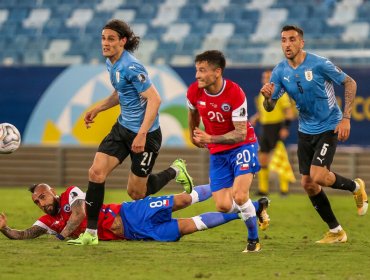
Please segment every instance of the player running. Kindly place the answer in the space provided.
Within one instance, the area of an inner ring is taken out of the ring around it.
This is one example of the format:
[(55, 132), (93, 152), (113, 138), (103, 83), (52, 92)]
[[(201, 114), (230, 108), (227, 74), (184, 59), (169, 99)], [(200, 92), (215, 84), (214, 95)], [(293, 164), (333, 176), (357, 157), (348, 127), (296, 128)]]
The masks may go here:
[[(210, 160), (209, 173), (211, 190), (218, 210), (225, 213), (240, 212), (248, 230), (248, 239), (246, 249), (242, 252), (258, 252), (261, 248), (258, 236), (256, 212), (249, 195), (249, 190), (255, 173), (261, 169), (258, 160), (258, 144), (254, 129), (248, 120), (246, 95), (239, 85), (230, 80), (222, 78), (226, 63), (225, 58), (222, 52), (215, 50), (210, 50), (197, 55), (195, 59), (196, 74), (195, 76), (197, 81), (190, 85), (187, 94), (189, 111), (188, 116), (190, 141), (196, 146), (201, 148), (208, 147), (210, 154)], [(200, 119), (204, 123), (205, 131), (199, 129)]]
[[(281, 46), (286, 58), (275, 67), (272, 74), (271, 81), (262, 87), (261, 92), (265, 98), (264, 106), (267, 111), (273, 111), (277, 101), (285, 91), (294, 99), (299, 112), (298, 151), (299, 168), (302, 175), (301, 184), (308, 195), (314, 207), (324, 222), (328, 224), (329, 230), (323, 238), (316, 243), (335, 243), (347, 241), (347, 235), (337, 220), (333, 212), (329, 201), (322, 187), (329, 187), (349, 191), (354, 194), (358, 215), (366, 215), (368, 204), (364, 181), (359, 178), (351, 180), (329, 170), (334, 157), (338, 140), (343, 141), (347, 140), (350, 134), (350, 122), (353, 103), (357, 88), (356, 82), (326, 58), (304, 51), (303, 30), (296, 26), (287, 25), (282, 28), (281, 35)], [(344, 86), (345, 96), (344, 112), (342, 113), (336, 101), (333, 83)]]

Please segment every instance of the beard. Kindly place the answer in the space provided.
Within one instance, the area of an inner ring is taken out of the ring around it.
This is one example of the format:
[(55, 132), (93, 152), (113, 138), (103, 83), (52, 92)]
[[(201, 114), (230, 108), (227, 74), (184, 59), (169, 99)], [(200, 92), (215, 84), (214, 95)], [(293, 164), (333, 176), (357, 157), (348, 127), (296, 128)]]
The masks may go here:
[(52, 216), (54, 216), (58, 214), (60, 206), (59, 205), (59, 201), (58, 203), (57, 199), (54, 199), (51, 209), (49, 207), (45, 212), (48, 214)]

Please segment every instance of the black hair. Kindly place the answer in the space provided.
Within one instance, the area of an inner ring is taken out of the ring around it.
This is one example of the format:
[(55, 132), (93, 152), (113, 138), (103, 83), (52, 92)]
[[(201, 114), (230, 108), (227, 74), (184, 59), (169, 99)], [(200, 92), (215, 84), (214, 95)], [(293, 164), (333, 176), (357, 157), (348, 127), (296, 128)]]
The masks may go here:
[(222, 73), (223, 72), (226, 66), (226, 60), (224, 55), (221, 51), (215, 50), (209, 50), (195, 56), (195, 63), (205, 61), (213, 65), (222, 69)]
[(35, 190), (38, 185), (40, 185), (38, 182), (37, 184), (33, 184), (29, 186), (28, 190), (32, 193), (34, 193)]
[(302, 39), (304, 37), (304, 33), (303, 29), (295, 25), (286, 25), (282, 27), (281, 32), (286, 31), (294, 30), (295, 31), (299, 34)]
[(119, 34), (119, 38), (121, 39), (125, 37), (127, 38), (127, 41), (124, 48), (128, 51), (130, 52), (134, 52), (138, 47), (140, 42), (140, 37), (135, 35), (130, 26), (125, 22), (121, 20), (115, 19), (113, 19), (106, 23), (102, 30), (106, 29), (110, 29), (117, 32)]

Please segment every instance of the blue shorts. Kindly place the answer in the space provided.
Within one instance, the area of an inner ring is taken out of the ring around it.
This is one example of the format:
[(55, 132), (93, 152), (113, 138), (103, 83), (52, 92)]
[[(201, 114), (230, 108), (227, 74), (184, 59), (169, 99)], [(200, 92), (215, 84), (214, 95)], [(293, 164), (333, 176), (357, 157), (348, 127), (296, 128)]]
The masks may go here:
[(232, 187), (235, 177), (245, 174), (258, 172), (260, 169), (260, 165), (258, 159), (258, 143), (252, 143), (254, 144), (243, 145), (230, 150), (214, 154), (211, 154), (210, 159), (209, 173), (210, 175), (210, 186), (213, 193), (221, 189), (226, 188)]
[(129, 202), (123, 202), (120, 212), (124, 227), (124, 238), (131, 240), (145, 240), (168, 241), (176, 241), (180, 239), (181, 235), (179, 229), (177, 220), (172, 218), (172, 209), (174, 201), (174, 195), (169, 196), (155, 197), (146, 197), (145, 199)]

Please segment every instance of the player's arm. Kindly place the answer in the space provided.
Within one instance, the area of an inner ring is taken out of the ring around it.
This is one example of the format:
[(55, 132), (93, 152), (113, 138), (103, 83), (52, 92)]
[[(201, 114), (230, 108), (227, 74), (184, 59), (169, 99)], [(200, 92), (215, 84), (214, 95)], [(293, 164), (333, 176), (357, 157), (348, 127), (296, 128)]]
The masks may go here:
[(147, 105), (145, 114), (143, 122), (138, 133), (142, 133), (146, 134), (152, 126), (157, 116), (161, 102), (161, 99), (159, 94), (157, 90), (153, 84), (148, 88), (148, 89), (141, 93), (140, 94), (141, 96), (147, 100)]
[(194, 145), (201, 148), (204, 147), (202, 144), (196, 142), (193, 137), (194, 135), (194, 131), (199, 127), (200, 123), (200, 116), (199, 112), (196, 108), (192, 109), (193, 108), (189, 108), (188, 113), (188, 123), (190, 140)]
[(4, 235), (10, 239), (19, 240), (36, 238), (42, 235), (47, 233), (47, 230), (36, 225), (34, 225), (28, 229), (22, 230), (13, 229), (7, 226), (7, 221), (6, 217), (4, 213), (0, 213), (0, 230)]
[(245, 140), (247, 135), (247, 122), (245, 121), (233, 121), (233, 124), (235, 129), (225, 134), (221, 135), (210, 135), (210, 143), (227, 144), (233, 144), (241, 142)]
[(132, 144), (131, 148), (133, 152), (138, 153), (143, 152), (146, 144), (146, 137), (149, 130), (152, 126), (157, 116), (161, 102), (160, 96), (153, 84), (143, 92), (140, 93), (141, 96), (147, 100), (147, 104), (143, 121), (139, 130)]
[(343, 118), (345, 118), (350, 119), (353, 105), (356, 94), (357, 89), (357, 85), (354, 79), (347, 75), (343, 83), (344, 85), (344, 93), (345, 103), (344, 107)]
[(90, 124), (94, 122), (94, 118), (101, 112), (111, 108), (119, 104), (119, 100), (118, 93), (115, 89), (112, 94), (101, 102), (95, 107), (91, 110), (86, 113), (84, 118), (85, 126), (90, 129)]
[(263, 105), (264, 107), (267, 112), (271, 112), (275, 107), (277, 100), (273, 100), (271, 96), (272, 96), (272, 91), (267, 91), (262, 88), (260, 92), (263, 94), (264, 98)]
[(66, 224), (66, 225), (60, 234), (58, 238), (63, 239), (71, 235), (79, 226), (86, 216), (85, 207), (85, 200), (81, 199), (79, 199), (74, 202), (73, 203), (71, 207), (71, 215)]

